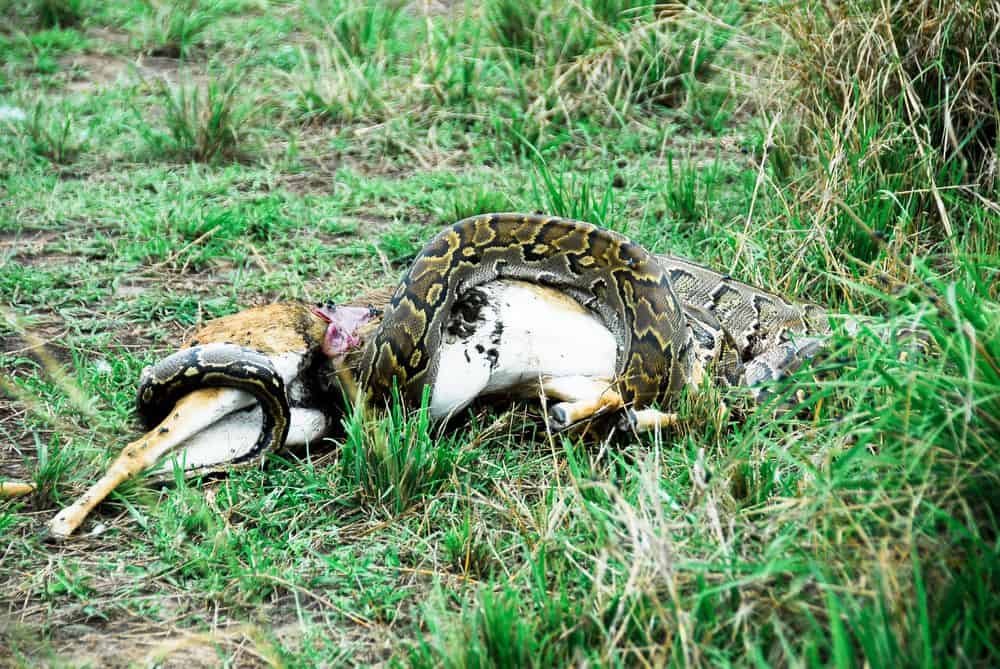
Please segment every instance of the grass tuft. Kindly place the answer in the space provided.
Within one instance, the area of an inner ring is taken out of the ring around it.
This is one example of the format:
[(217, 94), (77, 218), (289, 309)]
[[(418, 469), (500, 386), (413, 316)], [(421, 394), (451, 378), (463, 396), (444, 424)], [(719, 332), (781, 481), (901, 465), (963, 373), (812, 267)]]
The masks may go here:
[[(792, 141), (809, 142), (824, 167), (816, 172), (822, 179), (797, 195), (808, 209), (818, 210), (829, 228), (859, 227), (856, 220), (892, 221), (880, 234), (913, 233), (932, 221), (936, 231), (927, 241), (939, 242), (960, 233), (962, 222), (950, 213), (952, 200), (980, 196), (996, 200), (1000, 118), (996, 84), (1000, 77), (1000, 5), (994, 2), (918, 3), (881, 3), (853, 0), (827, 12), (808, 4), (777, 13), (776, 18), (795, 48), (783, 64), (797, 84), (796, 93), (804, 131)], [(871, 261), (864, 247), (859, 258)], [(889, 199), (884, 193), (900, 193)]]
[(87, 0), (20, 0), (16, 2), (6, 2), (0, 5), (0, 18), (5, 19), (4, 33), (8, 33), (23, 30), (27, 31), (33, 28), (70, 28), (79, 25), (88, 14)]
[(74, 162), (87, 147), (86, 135), (75, 128), (73, 113), (65, 106), (57, 108), (49, 106), (40, 98), (30, 110), (25, 119), (11, 124), (21, 134), (26, 138), (31, 152), (58, 165), (66, 165)]
[(75, 26), (80, 24), (85, 16), (85, 5), (84, 0), (34, 0), (35, 10), (41, 25), (45, 27), (58, 27), (62, 28)]
[(405, 3), (394, 0), (388, 1), (364, 0), (360, 2), (347, 2), (343, 0), (327, 0), (307, 8), (307, 12), (325, 27), (326, 35), (333, 40), (337, 47), (353, 57), (375, 57), (384, 53), (386, 49), (394, 41), (396, 29), (401, 20)]
[(222, 15), (222, 3), (217, 0), (145, 0), (145, 13), (140, 22), (141, 38), (144, 50), (148, 55), (170, 58), (189, 58), (197, 48), (203, 45), (206, 31), (217, 22)]
[(343, 446), (340, 467), (346, 482), (359, 490), (363, 501), (373, 508), (386, 510), (390, 515), (398, 515), (439, 489), (452, 474), (461, 457), (462, 435), (435, 438), (432, 434), (432, 425), (428, 408), (430, 396), (429, 387), (425, 389), (420, 409), (406, 410), (396, 391), (385, 414), (373, 416), (363, 404), (358, 404), (344, 421), (346, 435)]
[(543, 160), (536, 160), (536, 176), (533, 182), (536, 200), (543, 205), (541, 209), (547, 214), (585, 221), (620, 231), (623, 229), (624, 221), (616, 215), (612, 178), (603, 189), (593, 186), (590, 177), (565, 176), (564, 172), (559, 171), (554, 174)]
[(159, 130), (143, 118), (137, 108), (135, 112), (139, 119), (139, 132), (153, 154), (164, 154), (172, 158), (207, 163), (247, 159), (249, 155), (247, 144), (249, 126), (254, 117), (255, 110), (251, 103), (240, 95), (243, 73), (231, 71), (204, 84), (194, 82), (173, 86), (162, 78), (154, 82), (154, 97), (159, 103), (166, 131)]

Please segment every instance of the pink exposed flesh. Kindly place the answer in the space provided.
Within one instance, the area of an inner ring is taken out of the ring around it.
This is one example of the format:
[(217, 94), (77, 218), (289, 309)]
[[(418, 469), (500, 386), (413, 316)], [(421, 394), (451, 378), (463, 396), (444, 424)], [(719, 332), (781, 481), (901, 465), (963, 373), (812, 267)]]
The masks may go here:
[(322, 346), (323, 352), (330, 357), (334, 357), (342, 355), (360, 344), (360, 339), (357, 335), (357, 330), (375, 316), (374, 310), (368, 307), (320, 305), (312, 308), (313, 313), (329, 323)]

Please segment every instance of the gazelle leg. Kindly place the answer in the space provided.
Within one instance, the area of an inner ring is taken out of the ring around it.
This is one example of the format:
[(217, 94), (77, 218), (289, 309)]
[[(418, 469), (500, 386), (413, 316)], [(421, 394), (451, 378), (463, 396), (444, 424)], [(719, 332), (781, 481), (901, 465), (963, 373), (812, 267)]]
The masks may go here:
[[(176, 447), (149, 472), (154, 477), (170, 477), (173, 471), (175, 458), (180, 461), (185, 470), (193, 474), (207, 470), (218, 471), (218, 465), (226, 463), (247, 452), (256, 442), (260, 434), (262, 420), (260, 407), (248, 411), (234, 412), (195, 434)], [(328, 432), (332, 420), (327, 412), (312, 408), (291, 407), (289, 432), (284, 443), (285, 447), (301, 446), (317, 441)]]
[(565, 377), (547, 377), (542, 380), (541, 389), (545, 395), (560, 401), (549, 408), (548, 413), (552, 426), (560, 430), (580, 421), (606, 412), (619, 410), (625, 407), (621, 395), (616, 391), (612, 382), (607, 379), (582, 376), (567, 376)]
[(33, 492), (35, 488), (34, 484), (18, 481), (9, 480), (0, 482), (0, 499), (11, 499), (27, 495)]
[(673, 412), (665, 412), (650, 408), (636, 410), (628, 409), (619, 421), (618, 428), (624, 431), (632, 431), (639, 433), (676, 426), (680, 421), (678, 414)]
[(250, 405), (255, 401), (252, 395), (241, 390), (227, 388), (196, 390), (179, 400), (166, 419), (139, 439), (128, 444), (110, 466), (104, 475), (96, 482), (75, 502), (58, 513), (48, 524), (48, 531), (53, 538), (66, 538), (81, 524), (88, 514), (120, 484), (152, 466), (163, 456), (192, 436), (232, 412)]

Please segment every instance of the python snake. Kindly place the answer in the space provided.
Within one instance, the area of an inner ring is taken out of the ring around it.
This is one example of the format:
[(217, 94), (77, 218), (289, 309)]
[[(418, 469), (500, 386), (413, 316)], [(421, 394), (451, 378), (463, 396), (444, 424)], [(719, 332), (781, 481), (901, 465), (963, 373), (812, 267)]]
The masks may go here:
[[(795, 304), (680, 257), (653, 255), (621, 234), (584, 222), (564, 218), (515, 213), (499, 213), (466, 218), (444, 229), (423, 248), (392, 295), (379, 326), (358, 356), (357, 381), (373, 400), (387, 400), (394, 382), (409, 402), (419, 402), (424, 385), (435, 385), (444, 326), (457, 302), (474, 287), (502, 279), (525, 280), (563, 292), (597, 314), (618, 343), (617, 378), (623, 402), (632, 408), (667, 403), (686, 384), (697, 384), (704, 370), (713, 368), (717, 377), (729, 385), (758, 385), (787, 371), (813, 340), (829, 332), (824, 309)], [(215, 386), (238, 388), (250, 392), (262, 405), (264, 426), (254, 447), (232, 464), (254, 462), (283, 442), (288, 429), (289, 411), (283, 384), (267, 357), (253, 350), (232, 345), (215, 344), (184, 349), (144, 371), (139, 390), (139, 412), (148, 426), (159, 422), (178, 398), (196, 388)]]
[[(424, 248), (390, 299), (389, 292), (369, 299), (378, 305), (389, 301), (382, 323), (365, 323), (377, 313), (370, 307), (327, 308), (288, 303), (253, 309), (208, 323), (181, 350), (144, 371), (138, 390), (138, 411), (151, 430), (127, 446), (99, 480), (47, 524), (53, 538), (71, 535), (90, 511), (121, 482), (146, 469), (194, 435), (207, 436), (192, 447), (197, 456), (184, 463), (185, 473), (222, 471), (259, 462), (265, 454), (289, 441), (304, 443), (323, 434), (330, 414), (323, 393), (308, 400), (302, 390), (327, 373), (328, 356), (343, 354), (343, 364), (333, 370), (342, 384), (369, 389), (373, 397), (385, 399), (396, 382), (409, 402), (418, 399), (425, 385), (439, 388), (440, 351), (456, 352), (455, 343), (443, 336), (472, 312), (469, 300), (486, 288), (508, 295), (497, 304), (519, 305), (509, 321), (511, 337), (503, 350), (529, 348), (540, 332), (521, 318), (525, 303), (509, 300), (518, 281), (534, 283), (544, 309), (531, 318), (575, 323), (581, 333), (592, 320), (575, 321), (568, 303), (596, 315), (607, 329), (583, 349), (573, 350), (562, 372), (584, 376), (551, 376), (537, 388), (560, 400), (566, 425), (605, 410), (616, 411), (634, 428), (648, 429), (673, 416), (654, 409), (633, 409), (670, 400), (684, 384), (697, 385), (707, 369), (724, 382), (755, 387), (786, 374), (801, 360), (813, 354), (830, 331), (824, 309), (796, 304), (679, 257), (652, 255), (619, 234), (580, 221), (523, 214), (492, 214), (463, 220), (440, 233)], [(261, 407), (262, 429), (236, 439), (246, 447), (217, 451), (209, 425), (252, 402), (238, 391), (247, 391)], [(443, 374), (445, 383), (471, 370), (468, 352), (463, 363), (451, 359)], [(160, 468), (152, 476), (171, 474), (173, 469)], [(579, 378), (590, 386), (580, 396)], [(607, 393), (608, 384), (618, 386), (619, 392)], [(530, 369), (549, 369), (530, 361)], [(361, 340), (366, 346), (347, 350)]]
[(681, 305), (670, 284), (669, 275), (653, 255), (621, 234), (582, 221), (537, 215), (502, 213), (471, 217), (458, 222), (440, 232), (421, 251), (399, 285), (383, 315), (382, 323), (364, 352), (360, 369), (360, 383), (375, 399), (388, 397), (394, 382), (410, 402), (419, 402), (422, 387), (435, 384), (438, 369), (436, 353), (442, 340), (444, 325), (458, 299), (472, 288), (500, 279), (526, 280), (561, 291), (597, 313), (619, 343), (617, 366), (619, 387), (623, 401), (636, 407), (666, 401), (689, 380), (694, 362), (694, 340)]

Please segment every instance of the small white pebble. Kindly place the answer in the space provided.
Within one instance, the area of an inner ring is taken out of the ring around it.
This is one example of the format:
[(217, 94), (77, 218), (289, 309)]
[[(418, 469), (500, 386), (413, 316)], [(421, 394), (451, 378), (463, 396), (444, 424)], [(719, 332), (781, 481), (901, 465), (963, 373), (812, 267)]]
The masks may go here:
[(27, 117), (25, 112), (20, 108), (3, 105), (0, 105), (0, 121), (24, 121)]
[(102, 374), (111, 374), (113, 371), (112, 367), (109, 362), (105, 359), (101, 358), (94, 361), (94, 368), (97, 373)]
[(87, 535), (93, 537), (99, 536), (108, 530), (108, 526), (103, 523), (97, 523), (93, 528)]

